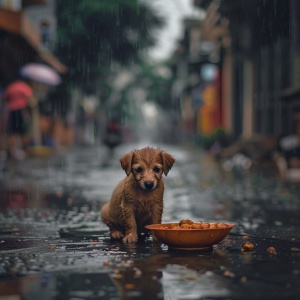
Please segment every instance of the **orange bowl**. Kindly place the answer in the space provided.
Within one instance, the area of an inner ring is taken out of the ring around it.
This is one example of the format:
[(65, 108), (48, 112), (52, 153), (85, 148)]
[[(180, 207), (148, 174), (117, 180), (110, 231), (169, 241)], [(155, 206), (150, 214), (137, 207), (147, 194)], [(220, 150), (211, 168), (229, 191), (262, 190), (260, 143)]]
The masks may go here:
[[(224, 224), (224, 228), (216, 228), (196, 229), (172, 228), (178, 223), (168, 223), (164, 224), (154, 224), (145, 226), (146, 229), (150, 230), (153, 236), (162, 243), (173, 249), (186, 250), (203, 250), (212, 248), (212, 246), (222, 241), (228, 234), (235, 225), (236, 224), (220, 223), (219, 224)], [(211, 224), (216, 224), (214, 223), (208, 223)]]

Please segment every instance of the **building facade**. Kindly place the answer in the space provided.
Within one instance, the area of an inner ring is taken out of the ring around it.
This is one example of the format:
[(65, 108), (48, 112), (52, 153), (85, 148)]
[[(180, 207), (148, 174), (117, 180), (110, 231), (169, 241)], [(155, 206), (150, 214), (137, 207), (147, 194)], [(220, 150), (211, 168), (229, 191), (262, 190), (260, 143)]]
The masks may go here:
[[(205, 12), (205, 17), (198, 21), (199, 32), (197, 41), (198, 47), (197, 66), (200, 73), (200, 66), (207, 62), (215, 64), (219, 71), (217, 100), (220, 113), (220, 124), (226, 133), (236, 138), (248, 139), (255, 135), (279, 136), (283, 134), (296, 133), (299, 128), (300, 76), (300, 42), (299, 25), (300, 3), (296, 0), (195, 0), (194, 5)], [(188, 58), (186, 62), (189, 67), (193, 63)], [(203, 55), (203, 49), (207, 45), (207, 53)], [(191, 43), (192, 39), (187, 40)]]

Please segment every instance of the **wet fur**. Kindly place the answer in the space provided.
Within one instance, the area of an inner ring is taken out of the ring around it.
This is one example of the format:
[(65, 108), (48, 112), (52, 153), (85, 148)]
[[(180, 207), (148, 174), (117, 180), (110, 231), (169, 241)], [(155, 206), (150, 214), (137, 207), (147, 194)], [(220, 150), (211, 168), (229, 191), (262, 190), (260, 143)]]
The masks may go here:
[(123, 238), (123, 242), (137, 242), (139, 233), (144, 232), (144, 225), (161, 223), (163, 208), (164, 183), (162, 178), (163, 172), (166, 176), (176, 160), (168, 153), (160, 149), (156, 149), (149, 147), (132, 151), (120, 158), (121, 167), (125, 170), (127, 176), (116, 187), (112, 194), (111, 200), (102, 207), (101, 212), (101, 216), (104, 223), (110, 228), (110, 238), (119, 239)]

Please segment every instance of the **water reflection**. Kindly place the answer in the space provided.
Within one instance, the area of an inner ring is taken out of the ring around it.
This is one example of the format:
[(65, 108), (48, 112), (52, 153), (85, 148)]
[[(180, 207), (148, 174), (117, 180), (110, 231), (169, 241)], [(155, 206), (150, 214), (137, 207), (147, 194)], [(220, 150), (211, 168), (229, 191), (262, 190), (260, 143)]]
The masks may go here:
[(223, 297), (228, 296), (229, 292), (224, 285), (224, 283), (220, 280), (220, 276), (208, 271), (202, 274), (194, 270), (181, 265), (172, 264), (168, 264), (162, 271), (162, 277), (161, 279), (164, 297), (164, 299), (172, 300), (179, 299), (201, 299), (209, 296), (210, 298)]

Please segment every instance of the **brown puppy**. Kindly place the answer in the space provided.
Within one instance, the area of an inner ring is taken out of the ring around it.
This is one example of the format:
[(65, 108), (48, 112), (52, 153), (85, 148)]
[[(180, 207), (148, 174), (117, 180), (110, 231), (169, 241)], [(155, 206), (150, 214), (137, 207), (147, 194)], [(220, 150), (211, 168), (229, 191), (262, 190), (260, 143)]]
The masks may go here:
[(142, 149), (132, 151), (120, 158), (120, 162), (127, 175), (117, 186), (112, 194), (111, 200), (102, 207), (101, 212), (101, 216), (104, 223), (109, 227), (111, 238), (119, 239), (123, 237), (123, 242), (136, 242), (138, 239), (138, 234), (143, 231), (145, 225), (152, 224), (161, 223), (163, 208), (164, 183), (162, 177), (163, 172), (166, 176), (176, 160), (169, 154), (160, 149), (147, 147)]

